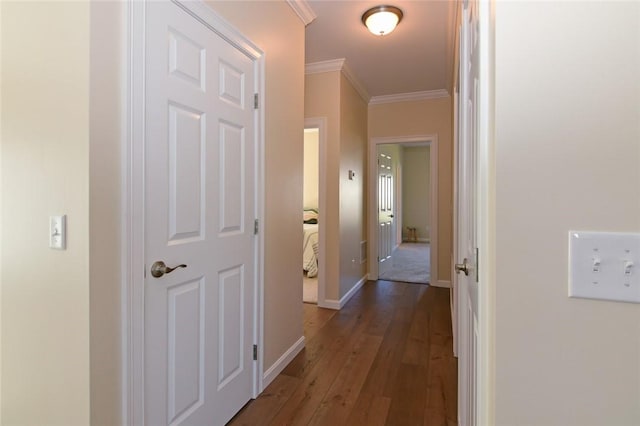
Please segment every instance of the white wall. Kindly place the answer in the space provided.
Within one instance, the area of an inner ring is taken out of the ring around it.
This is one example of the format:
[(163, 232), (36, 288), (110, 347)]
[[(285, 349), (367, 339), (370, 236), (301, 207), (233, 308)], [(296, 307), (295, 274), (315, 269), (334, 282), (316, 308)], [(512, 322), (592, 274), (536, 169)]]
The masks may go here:
[(403, 199), (403, 211), (402, 213), (404, 232), (405, 237), (409, 236), (406, 229), (408, 226), (415, 227), (417, 236), (420, 241), (427, 241), (430, 237), (430, 203), (431, 199), (430, 182), (430, 146), (417, 146), (415, 147), (403, 147), (402, 183)]
[(495, 2), (495, 176), (496, 270), (495, 295), (495, 417), (497, 425), (606, 425), (640, 425), (640, 304), (567, 298), (568, 230), (640, 232), (640, 25), (640, 2)]
[(304, 136), (304, 159), (303, 206), (305, 209), (309, 208), (318, 209), (319, 201), (319, 129), (305, 129)]

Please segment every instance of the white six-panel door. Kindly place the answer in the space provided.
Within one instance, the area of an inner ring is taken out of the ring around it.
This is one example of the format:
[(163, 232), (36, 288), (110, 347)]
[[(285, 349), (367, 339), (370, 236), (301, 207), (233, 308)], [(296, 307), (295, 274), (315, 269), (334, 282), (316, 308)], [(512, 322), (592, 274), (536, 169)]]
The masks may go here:
[[(149, 2), (146, 7), (145, 192), (145, 342), (144, 346), (145, 422), (149, 425), (199, 424), (224, 425), (253, 395), (254, 302), (256, 281), (255, 192), (255, 62), (178, 5), (171, 2)], [(162, 260), (169, 267), (186, 265), (160, 277), (150, 274), (152, 264)]]
[(459, 134), (457, 176), (457, 220), (456, 263), (458, 286), (458, 314), (459, 340), (458, 344), (459, 366), (458, 400), (459, 404), (459, 422), (461, 426), (475, 426), (478, 422), (478, 378), (480, 372), (478, 366), (480, 336), (477, 249), (478, 245), (477, 172), (479, 129), (479, 101), (480, 65), (478, 0), (471, 0), (464, 3), (461, 30), (460, 69)]
[(392, 251), (395, 245), (394, 208), (394, 192), (395, 188), (393, 160), (391, 155), (380, 152), (378, 156), (378, 275), (382, 274), (390, 267)]

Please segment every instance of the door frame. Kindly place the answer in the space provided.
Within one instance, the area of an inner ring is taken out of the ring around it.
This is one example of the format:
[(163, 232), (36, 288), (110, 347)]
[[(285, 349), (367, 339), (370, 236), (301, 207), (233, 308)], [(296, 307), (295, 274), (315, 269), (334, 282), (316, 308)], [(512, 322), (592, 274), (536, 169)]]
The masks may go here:
[(319, 152), (318, 201), (318, 213), (319, 217), (318, 238), (318, 285), (317, 306), (327, 306), (326, 293), (326, 254), (325, 250), (326, 246), (326, 228), (324, 220), (327, 216), (326, 204), (327, 200), (326, 187), (326, 169), (327, 147), (327, 117), (312, 117), (310, 118), (305, 118), (304, 128), (317, 128), (319, 131), (318, 138)]
[[(126, 5), (123, 29), (123, 49), (126, 53), (123, 70), (124, 93), (123, 120), (126, 124), (122, 140), (122, 214), (121, 257), (122, 266), (121, 312), (122, 358), (122, 419), (124, 424), (145, 424), (144, 399), (144, 302), (145, 258), (144, 243), (145, 239), (144, 202), (145, 187), (144, 170), (145, 148), (145, 23), (146, 1), (129, 0)], [(254, 112), (256, 161), (255, 165), (256, 193), (256, 218), (264, 224), (264, 167), (265, 53), (205, 3), (176, 0), (170, 0), (253, 60), (256, 70), (254, 81), (259, 98), (258, 108)], [(264, 312), (264, 225), (256, 238), (255, 250), (256, 272), (254, 307), (253, 342), (258, 345), (258, 354), (253, 370), (253, 399), (263, 390)]]
[[(494, 29), (495, 25), (494, 1), (477, 0), (479, 25), (478, 32), (479, 60), (478, 101), (478, 134), (476, 150), (476, 221), (478, 256), (478, 320), (479, 324), (477, 348), (477, 357), (476, 418), (477, 424), (495, 424), (495, 418), (495, 237), (496, 221), (495, 198), (495, 140), (494, 113), (495, 95), (494, 91), (495, 71)], [(461, 304), (463, 296), (456, 286), (455, 291), (459, 294), (455, 298), (458, 325), (457, 352), (468, 351), (463, 337), (465, 332), (464, 308)], [(463, 104), (456, 96), (457, 106), (454, 110), (456, 127), (456, 136), (454, 140), (454, 180), (458, 173), (457, 148), (458, 140), (464, 129), (458, 115)], [(454, 256), (457, 256), (458, 210), (457, 193), (454, 193)], [(464, 389), (459, 388), (458, 424), (464, 426), (459, 415), (463, 409), (461, 402), (467, 399), (459, 393)], [(459, 51), (459, 65), (461, 69), (467, 69), (462, 47)], [(470, 0), (465, 0), (461, 7), (466, 6)], [(454, 264), (461, 260), (454, 258)], [(462, 371), (459, 362), (458, 373)]]
[(477, 160), (477, 220), (479, 259), (478, 305), (480, 324), (478, 347), (478, 379), (477, 412), (479, 424), (495, 424), (495, 351), (495, 232), (496, 228), (495, 191), (495, 121), (494, 110), (495, 100), (494, 93), (495, 69), (494, 32), (495, 24), (494, 1), (482, 0), (478, 2), (479, 32), (479, 62), (480, 68), (479, 91), (479, 104)]
[(434, 134), (424, 135), (381, 137), (374, 137), (370, 139), (368, 161), (368, 181), (369, 185), (368, 198), (368, 241), (369, 280), (378, 280), (378, 263), (377, 258), (378, 248), (378, 181), (377, 164), (378, 146), (385, 144), (418, 145), (428, 145), (430, 149), (430, 254), (430, 285), (438, 287), (449, 287), (448, 283), (437, 280), (438, 274), (438, 225), (437, 205), (438, 195), (438, 135)]

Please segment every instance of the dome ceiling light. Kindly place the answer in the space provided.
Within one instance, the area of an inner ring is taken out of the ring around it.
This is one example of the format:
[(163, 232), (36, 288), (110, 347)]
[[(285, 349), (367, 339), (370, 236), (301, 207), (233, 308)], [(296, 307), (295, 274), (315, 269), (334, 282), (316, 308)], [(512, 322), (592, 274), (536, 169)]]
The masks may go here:
[(380, 5), (367, 10), (362, 16), (362, 22), (372, 34), (380, 36), (386, 35), (392, 32), (403, 17), (403, 12), (397, 7), (386, 5)]

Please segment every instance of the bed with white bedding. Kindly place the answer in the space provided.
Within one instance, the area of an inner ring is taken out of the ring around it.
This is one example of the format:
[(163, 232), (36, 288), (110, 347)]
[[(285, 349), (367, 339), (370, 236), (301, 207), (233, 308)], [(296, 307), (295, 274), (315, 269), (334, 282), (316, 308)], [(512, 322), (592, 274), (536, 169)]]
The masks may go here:
[(311, 224), (303, 223), (303, 270), (307, 272), (307, 276), (311, 278), (317, 276), (318, 272), (318, 224)]

